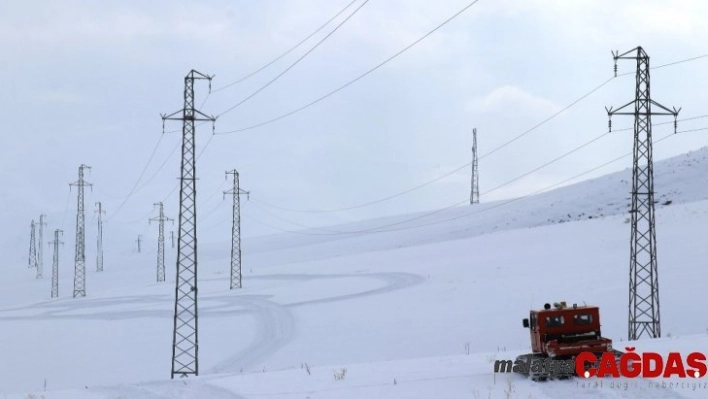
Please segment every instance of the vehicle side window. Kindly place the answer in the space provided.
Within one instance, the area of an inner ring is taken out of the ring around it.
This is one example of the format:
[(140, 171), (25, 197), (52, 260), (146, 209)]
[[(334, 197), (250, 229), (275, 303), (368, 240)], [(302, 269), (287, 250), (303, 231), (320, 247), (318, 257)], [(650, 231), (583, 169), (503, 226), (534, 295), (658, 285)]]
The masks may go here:
[(530, 326), (533, 328), (537, 327), (537, 320), (536, 313), (531, 313), (530, 316)]
[(579, 325), (587, 325), (592, 323), (593, 319), (591, 314), (575, 314), (574, 317), (574, 324)]
[(550, 316), (546, 317), (546, 326), (551, 327), (560, 326), (564, 325), (564, 317), (562, 316)]

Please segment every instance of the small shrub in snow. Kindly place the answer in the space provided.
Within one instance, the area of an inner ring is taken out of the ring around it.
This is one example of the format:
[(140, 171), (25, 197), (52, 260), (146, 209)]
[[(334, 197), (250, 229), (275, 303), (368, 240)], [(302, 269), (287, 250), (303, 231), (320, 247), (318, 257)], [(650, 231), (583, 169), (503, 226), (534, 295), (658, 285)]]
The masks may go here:
[(507, 399), (509, 399), (511, 398), (513, 393), (514, 393), (514, 387), (513, 382), (510, 377), (507, 381), (504, 391), (505, 394)]
[(309, 365), (306, 363), (302, 363), (300, 367), (306, 371), (308, 375), (311, 375), (311, 371)]
[(334, 376), (335, 380), (342, 380), (345, 378), (347, 370), (346, 368), (342, 368), (342, 369), (338, 371), (334, 371)]

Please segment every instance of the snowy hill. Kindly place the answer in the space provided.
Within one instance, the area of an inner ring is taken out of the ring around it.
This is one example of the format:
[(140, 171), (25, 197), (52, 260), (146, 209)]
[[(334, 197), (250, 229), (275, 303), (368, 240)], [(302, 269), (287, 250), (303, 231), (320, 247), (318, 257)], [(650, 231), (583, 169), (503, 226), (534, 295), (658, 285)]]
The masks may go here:
[[(0, 394), (10, 398), (200, 398), (204, 397), (343, 398), (443, 398), (708, 397), (708, 388), (653, 388), (647, 380), (621, 380), (628, 388), (582, 387), (577, 380), (538, 384), (516, 375), (493, 375), (493, 360), (512, 358), (528, 349), (528, 331), (521, 328), (521, 319), (546, 302), (592, 303), (601, 307), (604, 334), (612, 338), (619, 349), (626, 344), (629, 226), (626, 222), (631, 172), (627, 170), (507, 203), (487, 203), (429, 214), (404, 215), (290, 234), (260, 237), (244, 241), (244, 289), (228, 291), (229, 245), (210, 232), (200, 232), (200, 378), (169, 381), (174, 285), (174, 252), (167, 253), (168, 282), (155, 284), (154, 251), (137, 254), (106, 254), (106, 270), (99, 274), (88, 267), (87, 298), (71, 299), (72, 259), (61, 259), (60, 299), (50, 300), (49, 262), (51, 258), (45, 249), (45, 279), (37, 280), (27, 265), (8, 262), (0, 291), (0, 342), (4, 361), (0, 364)], [(634, 342), (639, 351), (708, 351), (708, 321), (705, 317), (708, 248), (702, 242), (708, 217), (707, 148), (655, 164), (656, 208), (663, 339)], [(333, 233), (382, 229), (387, 232), (347, 234)], [(426, 224), (423, 228), (401, 229)]]
[[(357, 253), (363, 251), (382, 250), (471, 237), (505, 230), (535, 227), (572, 221), (588, 220), (617, 215), (625, 215), (630, 203), (631, 179), (631, 168), (529, 197), (480, 204), (473, 207), (460, 207), (436, 213), (431, 212), (397, 216), (329, 227), (325, 229), (305, 231), (304, 235), (285, 234), (245, 240), (244, 246), (249, 253), (259, 253), (252, 261), (259, 266), (284, 258), (289, 262), (323, 257), (325, 253), (333, 256)], [(655, 163), (655, 192), (656, 208), (708, 199), (708, 189), (702, 188), (698, 182), (705, 181), (708, 168), (708, 147)], [(332, 232), (355, 232), (364, 230), (377, 233), (347, 234), (337, 234)], [(306, 246), (318, 244), (317, 251), (312, 251)], [(222, 248), (229, 243), (222, 243), (217, 246)]]

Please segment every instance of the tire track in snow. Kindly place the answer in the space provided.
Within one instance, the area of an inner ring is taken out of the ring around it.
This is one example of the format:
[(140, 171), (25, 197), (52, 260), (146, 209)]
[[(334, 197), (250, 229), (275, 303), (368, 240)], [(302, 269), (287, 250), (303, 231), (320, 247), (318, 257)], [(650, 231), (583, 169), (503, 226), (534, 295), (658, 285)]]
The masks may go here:
[(305, 281), (320, 279), (335, 279), (357, 277), (375, 278), (384, 282), (385, 286), (360, 292), (298, 302), (282, 305), (260, 298), (255, 298), (250, 302), (242, 303), (255, 315), (257, 325), (256, 340), (247, 348), (221, 361), (207, 371), (211, 373), (236, 372), (260, 362), (266, 359), (294, 338), (295, 329), (293, 316), (287, 308), (334, 302), (381, 294), (409, 287), (424, 282), (424, 277), (408, 273), (385, 273), (333, 275), (300, 275), (296, 274), (264, 276), (253, 278), (267, 279)]
[(142, 399), (195, 399), (199, 398), (230, 399), (244, 399), (246, 398), (227, 389), (209, 384), (204, 379), (182, 380), (174, 380), (155, 382), (140, 383), (132, 385), (122, 385), (92, 388), (88, 390), (101, 394), (110, 399), (119, 398)]
[(256, 320), (255, 340), (246, 348), (230, 356), (208, 369), (206, 373), (217, 373), (234, 372), (264, 360), (290, 341), (294, 337), (295, 329), (295, 321), (293, 315), (286, 307), (261, 297), (239, 297), (236, 302), (243, 306), (246, 312), (253, 314)]
[[(272, 301), (270, 295), (205, 295), (200, 298), (199, 318), (252, 314), (256, 321), (256, 337), (248, 347), (230, 356), (208, 369), (207, 373), (235, 372), (261, 362), (292, 340), (295, 334), (295, 319), (291, 312), (291, 308), (349, 300), (387, 293), (403, 289), (422, 283), (425, 279), (421, 275), (399, 272), (383, 272), (379, 273), (324, 274), (293, 274), (253, 276), (252, 279), (274, 280), (307, 281), (327, 279), (367, 278), (381, 281), (383, 286), (358, 292), (283, 304)], [(25, 308), (42, 311), (33, 315), (0, 316), (0, 320), (12, 321), (65, 319), (78, 320), (112, 320), (146, 318), (173, 318), (173, 312), (166, 312), (164, 308), (172, 304), (172, 297), (165, 295), (150, 295), (146, 296), (126, 296), (115, 298), (102, 298), (94, 300), (51, 302), (36, 303)], [(150, 309), (110, 310), (104, 308), (119, 305), (151, 307)], [(12, 311), (22, 310), (15, 307)]]
[[(68, 320), (115, 320), (145, 318), (173, 318), (172, 308), (174, 295), (137, 295), (111, 298), (53, 300), (35, 303), (30, 305), (0, 310), (0, 321), (47, 320), (57, 319)], [(256, 276), (250, 278), (257, 279), (308, 281), (320, 279), (365, 278), (375, 278), (385, 283), (383, 287), (355, 293), (303, 301), (281, 305), (289, 307), (302, 306), (321, 303), (327, 303), (386, 293), (392, 291), (406, 288), (423, 282), (424, 278), (416, 274), (392, 272), (388, 273), (352, 274), (311, 275), (304, 274)], [(204, 317), (239, 314), (247, 311), (238, 307), (249, 304), (240, 300), (242, 296), (218, 295), (211, 294), (200, 296), (199, 317)], [(111, 310), (106, 308), (115, 306), (134, 307), (126, 310)], [(11, 314), (30, 310), (32, 314)], [(251, 297), (269, 298), (269, 295)]]

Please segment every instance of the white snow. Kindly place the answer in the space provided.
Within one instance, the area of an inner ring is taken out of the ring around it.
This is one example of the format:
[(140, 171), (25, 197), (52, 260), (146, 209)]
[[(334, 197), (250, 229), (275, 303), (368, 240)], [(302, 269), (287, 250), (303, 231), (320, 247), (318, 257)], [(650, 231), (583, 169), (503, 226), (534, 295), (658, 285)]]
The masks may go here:
[[(627, 345), (629, 226), (625, 221), (629, 195), (629, 170), (501, 205), (497, 202), (453, 209), (389, 227), (393, 229), (454, 219), (417, 228), (371, 234), (319, 235), (320, 230), (255, 238), (243, 242), (244, 289), (229, 291), (230, 238), (219, 231), (199, 231), (199, 325), (200, 377), (170, 381), (174, 288), (174, 250), (167, 246), (168, 282), (155, 283), (155, 253), (127, 254), (105, 253), (105, 272), (95, 273), (91, 258), (87, 263), (87, 298), (72, 299), (73, 257), (61, 258), (60, 299), (50, 299), (51, 251), (45, 248), (45, 279), (37, 280), (26, 264), (5, 264), (0, 291), (0, 398), (445, 398), (708, 397), (707, 379), (601, 380), (603, 386), (587, 386), (583, 379), (537, 383), (517, 375), (493, 374), (494, 359), (512, 359), (529, 349), (528, 331), (520, 323), (529, 310), (557, 300), (600, 305), (604, 333), (621, 349)], [(708, 352), (708, 320), (705, 316), (708, 248), (704, 243), (708, 212), (708, 148), (655, 163), (658, 251), (663, 339), (644, 339), (630, 344), (640, 351)], [(371, 230), (422, 215), (404, 215), (329, 228), (340, 231)], [(74, 246), (69, 231), (63, 241)]]

